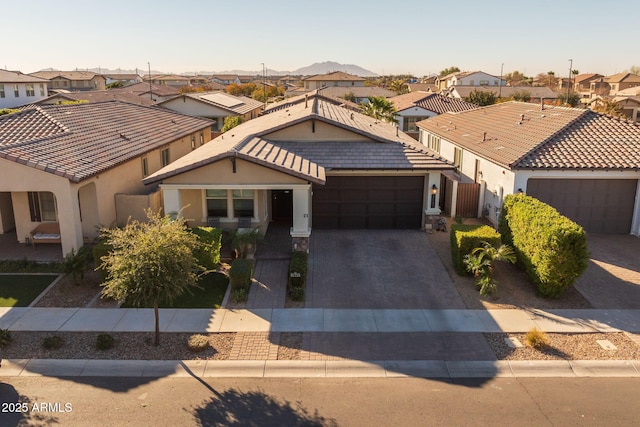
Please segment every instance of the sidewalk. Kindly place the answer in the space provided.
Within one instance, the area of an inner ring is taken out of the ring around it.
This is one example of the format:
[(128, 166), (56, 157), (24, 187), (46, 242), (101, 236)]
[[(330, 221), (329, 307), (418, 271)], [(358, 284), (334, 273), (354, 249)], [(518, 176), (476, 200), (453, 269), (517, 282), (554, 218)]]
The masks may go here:
[[(284, 309), (260, 308), (256, 309), (160, 309), (160, 329), (164, 332), (189, 332), (193, 333), (216, 332), (398, 332), (526, 332), (535, 327), (549, 333), (631, 332), (640, 334), (640, 310), (635, 309), (569, 310), (489, 310), (367, 309)], [(0, 328), (16, 331), (105, 332), (128, 332), (149, 331), (154, 321), (153, 309), (36, 308), (0, 308)]]
[[(526, 332), (535, 327), (546, 332), (582, 333), (603, 332), (640, 332), (640, 310), (488, 310), (312, 309), (235, 309), (160, 309), (160, 327), (163, 332), (232, 332), (249, 333), (310, 332), (328, 335), (344, 332), (342, 339), (362, 337), (374, 347), (375, 337), (395, 338), (403, 333), (424, 334), (450, 334), (449, 342), (460, 340), (456, 345), (473, 354), (482, 356), (481, 347), (464, 334), (491, 332)], [(406, 376), (444, 378), (471, 377), (527, 377), (640, 376), (640, 361), (619, 360), (597, 361), (497, 361), (482, 357), (472, 360), (456, 360), (453, 354), (448, 357), (426, 357), (422, 360), (403, 359), (404, 354), (410, 354), (418, 342), (405, 339), (402, 344), (408, 352), (391, 353), (392, 360), (371, 359), (343, 360), (200, 360), (180, 361), (27, 359), (23, 360), (5, 360), (0, 371), (0, 376), (131, 376), (148, 377), (171, 376), (224, 377), (401, 377)], [(153, 309), (15, 308), (0, 308), (0, 328), (15, 331), (88, 332), (127, 332), (150, 331), (154, 323)], [(365, 355), (367, 346), (354, 345)]]

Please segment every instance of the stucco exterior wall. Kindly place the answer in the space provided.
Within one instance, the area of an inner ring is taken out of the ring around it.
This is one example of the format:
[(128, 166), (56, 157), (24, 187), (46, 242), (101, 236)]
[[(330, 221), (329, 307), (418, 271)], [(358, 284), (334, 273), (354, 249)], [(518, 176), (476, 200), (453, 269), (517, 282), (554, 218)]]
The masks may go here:
[(163, 180), (164, 184), (195, 184), (208, 185), (257, 184), (263, 185), (274, 184), (305, 184), (305, 180), (280, 172), (240, 159), (236, 159), (236, 173), (233, 173), (232, 159), (228, 158), (219, 161)]
[(336, 126), (327, 124), (319, 120), (315, 120), (315, 130), (312, 119), (269, 134), (265, 137), (274, 141), (320, 141), (324, 140), (339, 141), (360, 141), (367, 140), (367, 138), (354, 132), (343, 129)]
[(0, 195), (0, 235), (14, 229), (15, 227), (14, 216), (11, 201), (11, 194), (8, 192), (2, 192)]
[[(48, 90), (46, 82), (37, 83), (33, 82), (34, 96), (27, 96), (27, 90), (26, 85), (29, 83), (20, 83), (0, 82), (0, 85), (4, 85), (4, 98), (0, 97), (0, 109), (5, 108), (13, 108), (33, 103), (45, 98), (48, 96)], [(17, 83), (19, 97), (15, 97), (15, 91), (14, 87)], [(45, 94), (41, 95), (41, 88), (44, 93)]]

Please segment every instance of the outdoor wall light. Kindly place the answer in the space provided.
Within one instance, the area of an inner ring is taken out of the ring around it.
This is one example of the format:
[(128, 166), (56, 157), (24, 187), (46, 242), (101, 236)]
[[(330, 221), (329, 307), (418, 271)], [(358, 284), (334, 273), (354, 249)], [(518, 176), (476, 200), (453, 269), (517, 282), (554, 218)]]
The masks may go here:
[(437, 187), (434, 183), (431, 188), (431, 195), (430, 206), (433, 210), (435, 208), (436, 200), (436, 196), (438, 188)]
[(518, 194), (523, 194), (523, 192), (522, 188), (518, 188)]

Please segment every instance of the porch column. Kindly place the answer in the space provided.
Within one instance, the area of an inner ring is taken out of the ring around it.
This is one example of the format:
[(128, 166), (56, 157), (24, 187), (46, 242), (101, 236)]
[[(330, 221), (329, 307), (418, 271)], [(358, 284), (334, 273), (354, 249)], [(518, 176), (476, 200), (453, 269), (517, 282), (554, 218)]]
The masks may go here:
[(310, 226), (309, 228), (310, 196), (311, 186), (310, 185), (305, 188), (293, 188), (293, 226), (290, 231), (292, 238), (292, 245), (294, 250), (308, 251), (308, 242), (311, 231)]
[(639, 178), (637, 185), (635, 201), (631, 229), (631, 234), (640, 237), (640, 180)]
[(165, 215), (178, 215), (182, 208), (180, 189), (163, 189), (164, 211)]
[(440, 187), (440, 178), (441, 174), (439, 173), (430, 173), (425, 181), (426, 185), (425, 191), (426, 197), (425, 215), (429, 216), (432, 215), (440, 215), (439, 201), (442, 189)]
[(68, 188), (63, 191), (55, 192), (56, 202), (57, 206), (60, 231), (61, 243), (63, 255), (70, 253), (72, 249), (78, 249), (83, 246), (82, 223), (81, 223), (79, 203), (77, 188)]

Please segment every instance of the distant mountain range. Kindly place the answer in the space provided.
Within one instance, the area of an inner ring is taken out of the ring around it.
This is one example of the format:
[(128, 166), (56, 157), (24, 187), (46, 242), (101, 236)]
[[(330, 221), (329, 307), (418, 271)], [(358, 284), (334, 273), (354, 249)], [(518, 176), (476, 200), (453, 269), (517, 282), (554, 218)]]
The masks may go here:
[[(376, 77), (379, 75), (357, 65), (351, 64), (342, 64), (331, 61), (324, 61), (326, 62), (317, 63), (291, 71), (280, 71), (267, 68), (266, 72), (268, 76), (281, 75), (302, 75), (307, 76), (311, 75), (324, 74), (336, 71), (341, 71), (346, 73), (363, 77)], [(113, 70), (100, 67), (101, 68), (79, 69), (77, 71), (88, 71), (106, 74), (132, 74), (137, 72), (141, 75), (149, 73), (146, 69), (129, 70), (121, 69)], [(254, 71), (234, 69), (233, 70), (215, 71), (198, 71), (197, 74), (202, 75), (219, 74), (262, 75), (262, 70)], [(162, 74), (167, 72), (151, 70), (151, 74)], [(193, 73), (180, 73), (184, 75), (193, 75)], [(53, 71), (53, 69), (47, 69), (43, 71)]]

